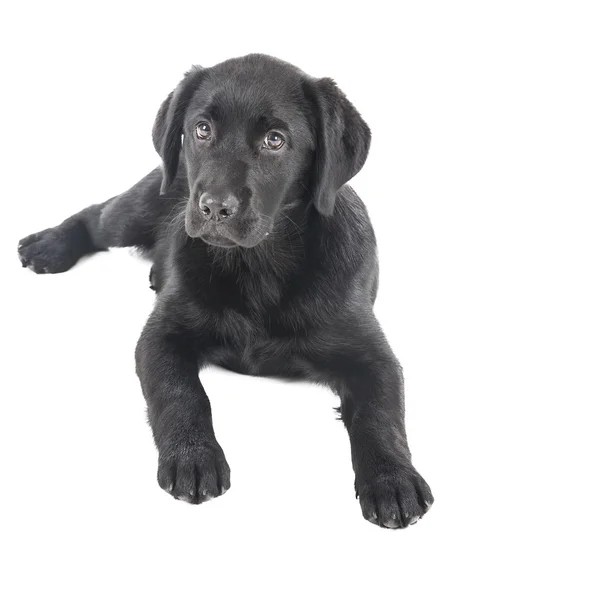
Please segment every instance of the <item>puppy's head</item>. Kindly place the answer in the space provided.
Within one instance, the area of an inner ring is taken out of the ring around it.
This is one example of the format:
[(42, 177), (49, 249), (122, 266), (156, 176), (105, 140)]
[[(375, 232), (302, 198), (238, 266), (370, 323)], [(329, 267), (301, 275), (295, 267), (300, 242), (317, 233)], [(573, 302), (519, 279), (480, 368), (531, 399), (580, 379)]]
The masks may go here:
[(291, 65), (267, 56), (250, 55), (243, 58), (229, 60), (207, 69), (194, 67), (161, 105), (153, 129), (154, 144), (163, 161), (163, 193), (167, 191), (179, 173), (187, 177), (190, 193), (186, 213), (185, 227), (188, 236), (201, 238), (207, 243), (225, 247), (257, 245), (270, 233), (278, 213), (286, 204), (301, 200), (313, 203), (315, 208), (324, 215), (332, 215), (337, 190), (359, 171), (367, 156), (371, 132), (356, 110), (330, 79), (313, 79)]

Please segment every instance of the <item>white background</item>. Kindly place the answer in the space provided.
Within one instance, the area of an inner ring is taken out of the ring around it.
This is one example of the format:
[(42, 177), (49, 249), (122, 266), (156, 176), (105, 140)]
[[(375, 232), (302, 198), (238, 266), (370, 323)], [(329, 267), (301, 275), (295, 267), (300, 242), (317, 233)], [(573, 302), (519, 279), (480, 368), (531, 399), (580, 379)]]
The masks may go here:
[[(2, 373), (0, 433), (1, 597), (8, 598), (433, 598), (598, 598), (598, 412), (599, 307), (600, 21), (593, 2), (510, 2), (316, 3), (227, 2), (13, 3), (2, 9), (1, 149)], [(94, 256), (64, 275), (39, 276), (21, 268), (15, 253), (18, 239), (121, 192), (158, 164), (149, 136), (157, 107), (192, 62), (207, 66), (254, 50), (276, 55), (314, 75), (334, 77), (373, 128), (371, 158), (352, 184), (367, 204), (378, 235), (382, 269), (376, 311), (406, 371), (407, 423), (415, 464), (432, 486), (437, 503), (421, 522), (405, 531), (381, 530), (363, 520), (354, 495), (347, 437), (332, 411), (338, 400), (325, 389), (209, 371), (203, 379), (212, 401), (216, 431), (232, 469), (232, 489), (223, 497), (200, 507), (175, 502), (155, 482), (156, 456), (133, 363), (133, 348), (154, 298), (147, 286), (148, 264), (124, 249)]]

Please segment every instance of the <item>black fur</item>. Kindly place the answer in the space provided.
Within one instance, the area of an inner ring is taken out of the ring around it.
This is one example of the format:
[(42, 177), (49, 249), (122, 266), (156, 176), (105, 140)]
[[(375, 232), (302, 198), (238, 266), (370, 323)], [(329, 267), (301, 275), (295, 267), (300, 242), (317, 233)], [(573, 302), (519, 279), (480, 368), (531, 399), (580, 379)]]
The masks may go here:
[[(156, 304), (136, 347), (136, 363), (159, 456), (158, 479), (160, 486), (178, 498), (198, 503), (225, 492), (230, 486), (229, 466), (213, 431), (210, 403), (198, 376), (199, 368), (212, 363), (243, 373), (302, 378), (328, 385), (341, 397), (341, 417), (349, 433), (356, 491), (365, 518), (387, 528), (405, 527), (419, 519), (434, 501), (428, 486), (413, 467), (405, 433), (402, 372), (372, 312), (378, 277), (375, 237), (363, 203), (346, 182), (361, 169), (368, 152), (371, 132), (356, 110), (330, 79), (314, 79), (288, 64), (266, 56), (252, 55), (204, 69), (195, 66), (160, 107), (153, 130), (153, 142), (164, 164), (122, 194), (102, 204), (89, 207), (55, 227), (22, 239), (18, 248), (22, 264), (41, 274), (67, 271), (82, 255), (116, 246), (139, 246), (152, 257), (151, 286), (157, 293)], [(282, 148), (272, 149), (266, 142), (270, 130), (285, 138)], [(211, 136), (203, 140), (196, 126), (207, 122)]]

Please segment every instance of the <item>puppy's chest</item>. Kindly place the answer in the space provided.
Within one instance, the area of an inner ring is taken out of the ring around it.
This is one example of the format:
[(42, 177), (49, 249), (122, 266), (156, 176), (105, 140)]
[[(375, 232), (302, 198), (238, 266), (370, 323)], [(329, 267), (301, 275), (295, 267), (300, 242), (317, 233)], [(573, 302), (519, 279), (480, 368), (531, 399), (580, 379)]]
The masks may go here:
[(310, 326), (304, 310), (299, 309), (303, 304), (298, 288), (291, 285), (292, 279), (287, 280), (258, 270), (229, 274), (213, 272), (212, 277), (206, 278), (197, 298), (200, 310), (209, 314), (209, 322), (218, 344), (216, 362), (240, 372), (255, 374), (280, 373), (282, 360), (290, 360), (299, 353), (296, 349), (299, 340)]
[(293, 311), (289, 311), (285, 306), (273, 304), (266, 306), (262, 304), (248, 303), (240, 310), (235, 307), (222, 307), (217, 317), (217, 330), (222, 339), (230, 346), (244, 348), (273, 344), (275, 340), (288, 341), (296, 337), (300, 328), (293, 325)]
[(290, 293), (290, 286), (273, 276), (247, 272), (242, 275), (219, 278), (211, 281), (203, 290), (201, 301), (203, 308), (208, 308), (218, 321), (218, 327), (231, 337), (236, 338), (241, 337), (256, 338), (293, 333), (290, 327), (286, 326), (290, 319), (290, 315), (295, 312), (293, 306), (297, 303), (296, 294)]
[(293, 300), (280, 291), (274, 289), (270, 295), (260, 294), (255, 296), (251, 294), (238, 297), (236, 301), (226, 302), (215, 313), (218, 337), (222, 343), (220, 351), (222, 365), (239, 372), (258, 375), (290, 373), (297, 370), (292, 364), (298, 360), (298, 342), (305, 334), (307, 327), (294, 304)]
[(227, 368), (242, 373), (258, 375), (290, 374), (297, 369), (294, 363), (298, 362), (297, 339), (292, 329), (287, 327), (282, 320), (282, 314), (273, 310), (273, 314), (265, 313), (253, 315), (242, 314), (234, 310), (224, 310), (221, 316), (219, 330), (222, 343), (218, 351), (215, 362)]

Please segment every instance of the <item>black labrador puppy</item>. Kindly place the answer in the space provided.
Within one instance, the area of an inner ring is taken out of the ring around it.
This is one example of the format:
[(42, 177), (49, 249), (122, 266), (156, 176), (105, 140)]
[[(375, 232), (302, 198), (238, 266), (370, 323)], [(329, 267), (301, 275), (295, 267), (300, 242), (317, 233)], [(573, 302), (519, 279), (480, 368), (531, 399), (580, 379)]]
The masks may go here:
[(405, 431), (402, 371), (372, 311), (379, 281), (375, 237), (364, 204), (346, 183), (363, 167), (370, 144), (370, 130), (360, 115), (331, 79), (314, 79), (289, 64), (264, 55), (249, 55), (207, 68), (193, 67), (160, 107), (153, 128), (153, 142), (163, 164), (121, 195), (87, 208), (57, 226), (22, 239), (18, 250), (22, 264), (41, 274), (67, 271), (84, 255), (113, 247), (136, 246), (148, 252), (152, 260), (151, 287), (157, 291), (156, 304), (136, 348), (136, 363), (159, 456), (158, 483), (176, 498), (197, 504), (222, 494), (230, 487), (230, 469), (213, 430), (210, 402), (198, 377), (199, 368), (211, 363), (245, 374), (302, 378), (328, 385), (341, 399), (340, 415), (349, 433), (356, 491), (365, 518), (386, 528), (400, 528), (415, 523), (434, 502), (428, 485), (413, 467)]

